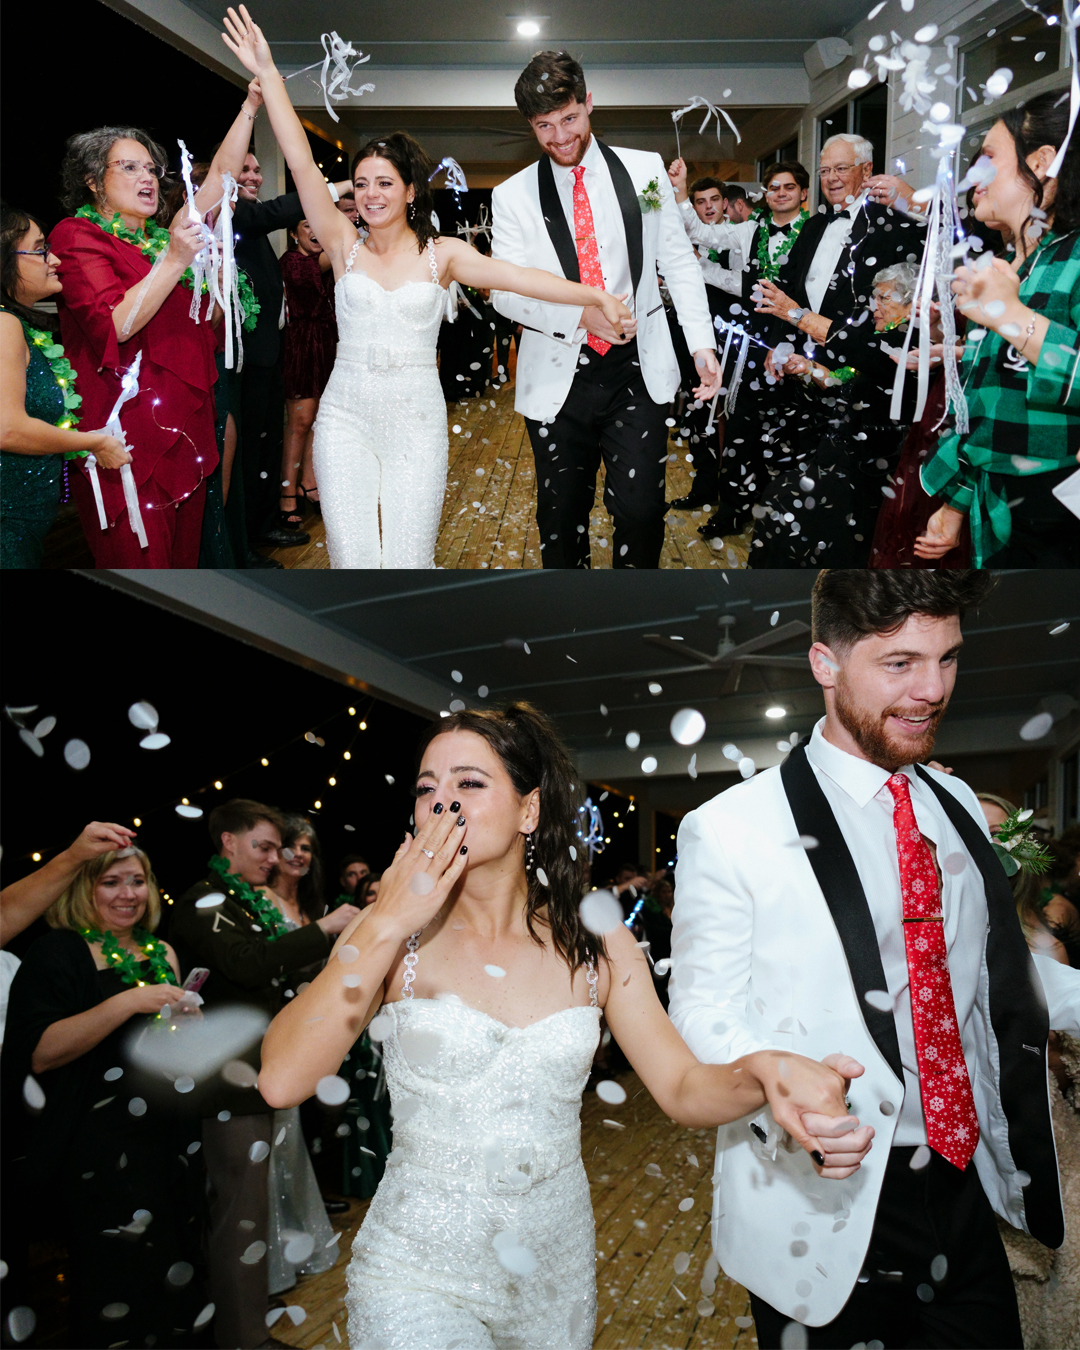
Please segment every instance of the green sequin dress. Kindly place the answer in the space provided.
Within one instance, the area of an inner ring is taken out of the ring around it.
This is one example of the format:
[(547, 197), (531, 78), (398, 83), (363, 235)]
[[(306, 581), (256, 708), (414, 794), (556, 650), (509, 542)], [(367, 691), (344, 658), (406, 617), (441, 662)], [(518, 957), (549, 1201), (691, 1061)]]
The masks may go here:
[[(0, 569), (39, 569), (42, 563), (45, 538), (57, 515), (60, 497), (63, 456), (59, 454), (34, 455), (0, 451)], [(46, 357), (28, 338), (27, 325), (23, 323), (31, 360), (27, 366), (25, 407), (27, 415), (55, 426), (65, 414), (64, 397)]]

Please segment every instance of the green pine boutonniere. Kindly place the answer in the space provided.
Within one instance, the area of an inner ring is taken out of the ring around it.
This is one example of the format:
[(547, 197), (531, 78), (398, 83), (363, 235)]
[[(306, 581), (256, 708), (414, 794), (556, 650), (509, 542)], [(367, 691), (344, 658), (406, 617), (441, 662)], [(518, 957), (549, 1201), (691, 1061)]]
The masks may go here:
[(1053, 858), (1025, 823), (1034, 815), (1031, 809), (1022, 810), (1018, 808), (998, 826), (991, 840), (992, 847), (1001, 861), (1007, 876), (1012, 876), (1021, 871), (1034, 875), (1040, 875), (1049, 870)]
[(659, 210), (663, 204), (658, 180), (655, 176), (638, 195), (639, 204), (643, 213)]

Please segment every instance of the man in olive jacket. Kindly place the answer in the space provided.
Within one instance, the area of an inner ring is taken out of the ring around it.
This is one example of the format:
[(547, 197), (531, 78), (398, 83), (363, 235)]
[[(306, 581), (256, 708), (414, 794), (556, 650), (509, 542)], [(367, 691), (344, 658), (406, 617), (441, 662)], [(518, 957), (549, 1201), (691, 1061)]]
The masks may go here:
[[(282, 1004), (287, 973), (327, 958), (335, 937), (359, 911), (348, 904), (295, 931), (285, 931), (281, 913), (261, 891), (279, 859), (283, 822), (279, 811), (251, 800), (235, 799), (213, 810), (208, 823), (216, 851), (208, 878), (195, 884), (178, 900), (169, 930), (185, 973), (198, 966), (211, 971), (201, 992), (206, 1013), (228, 1008), (253, 1009), (263, 1014), (263, 1029)], [(215, 1313), (215, 1339), (222, 1350), (250, 1350), (264, 1343), (269, 1284), (265, 1254), (269, 1221), (267, 1160), (274, 1114), (255, 1086), (262, 1033), (230, 1059), (219, 1076), (201, 1087), (203, 1153), (212, 1191), (208, 1258)]]

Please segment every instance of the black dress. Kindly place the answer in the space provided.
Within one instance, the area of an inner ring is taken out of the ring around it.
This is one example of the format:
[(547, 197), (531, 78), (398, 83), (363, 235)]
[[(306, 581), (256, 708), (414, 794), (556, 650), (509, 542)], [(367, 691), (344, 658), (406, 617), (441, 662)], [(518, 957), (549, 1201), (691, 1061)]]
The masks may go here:
[(40, 938), (29, 950), (12, 983), (3, 1056), (7, 1176), (22, 1179), (5, 1198), (6, 1222), (64, 1238), (69, 1252), (69, 1346), (106, 1347), (119, 1343), (176, 1347), (204, 1344), (206, 1330), (193, 1331), (193, 1324), (207, 1302), (200, 1250), (202, 1232), (200, 1196), (206, 1189), (199, 1151), (200, 1122), (182, 1117), (182, 1099), (169, 1084), (155, 1084), (129, 1064), (124, 1045), (153, 1019), (135, 1016), (73, 1062), (33, 1076), (46, 1099), (37, 1115), (27, 1108), (24, 1087), (33, 1052), (48, 1025), (86, 1011), (128, 988), (117, 970), (97, 970), (87, 942), (71, 930), (55, 930)]

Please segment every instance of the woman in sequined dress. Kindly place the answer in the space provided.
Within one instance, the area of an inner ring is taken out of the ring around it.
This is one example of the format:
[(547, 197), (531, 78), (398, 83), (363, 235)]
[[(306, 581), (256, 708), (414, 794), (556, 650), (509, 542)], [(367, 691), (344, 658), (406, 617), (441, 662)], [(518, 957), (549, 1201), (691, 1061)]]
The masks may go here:
[(421, 147), (403, 131), (370, 142), (352, 158), (356, 208), (368, 229), (365, 240), (332, 201), (262, 33), (243, 5), (227, 14), (225, 44), (258, 79), (271, 124), (292, 173), (308, 221), (333, 263), (339, 340), (336, 363), (321, 402), (314, 437), (314, 462), (331, 564), (335, 568), (431, 568), (445, 493), (448, 451), (446, 410), (438, 378), (436, 347), (442, 319), (452, 317), (447, 289), (454, 280), (468, 288), (504, 290), (559, 304), (599, 306), (622, 337), (636, 333), (636, 322), (620, 298), (542, 271), (484, 257), (462, 239), (438, 236), (431, 220), (432, 200), (428, 181), (435, 168)]
[[(777, 1051), (750, 1054), (729, 1065), (702, 1065), (694, 1058), (659, 1006), (646, 957), (622, 922), (622, 907), (609, 895), (582, 896), (586, 859), (577, 853), (579, 790), (570, 759), (547, 718), (526, 703), (498, 711), (458, 711), (434, 725), (420, 744), (415, 837), (408, 835), (382, 879), (378, 900), (344, 930), (325, 970), (276, 1017), (264, 1038), (260, 1089), (267, 1101), (283, 1107), (325, 1088), (363, 1027), (381, 1040), (394, 1114), (394, 1152), (354, 1245), (347, 1298), (351, 1346), (403, 1350), (583, 1350), (592, 1345), (595, 1319), (595, 1235), (588, 1183), (581, 1160), (579, 1111), (604, 1017), (635, 1070), (666, 1114), (685, 1125), (706, 1126), (737, 1119), (770, 1103), (777, 1124), (810, 1153), (824, 1178), (845, 1178), (857, 1169), (874, 1133), (844, 1113), (845, 1080), (864, 1071), (845, 1055), (820, 1063)], [(605, 1101), (617, 1104), (622, 1090), (613, 1084)]]
[(24, 212), (4, 206), (0, 223), (0, 564), (1, 568), (38, 569), (42, 564), (45, 538), (55, 519), (60, 498), (63, 456), (94, 454), (99, 464), (114, 469), (131, 459), (120, 440), (101, 432), (75, 431), (77, 418), (70, 395), (71, 375), (62, 373), (63, 349), (52, 335), (52, 317), (32, 307), (61, 292), (60, 261), (51, 251), (40, 224)]

